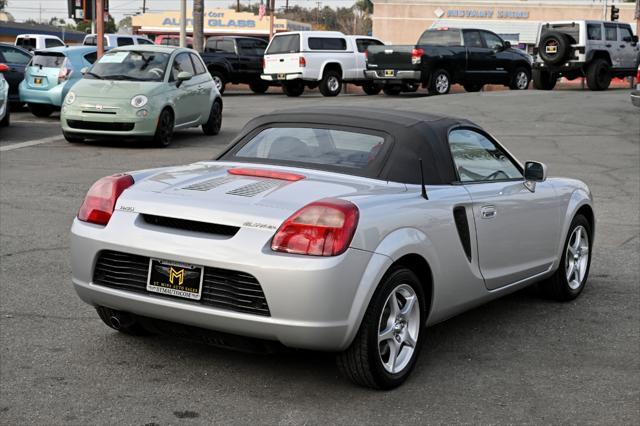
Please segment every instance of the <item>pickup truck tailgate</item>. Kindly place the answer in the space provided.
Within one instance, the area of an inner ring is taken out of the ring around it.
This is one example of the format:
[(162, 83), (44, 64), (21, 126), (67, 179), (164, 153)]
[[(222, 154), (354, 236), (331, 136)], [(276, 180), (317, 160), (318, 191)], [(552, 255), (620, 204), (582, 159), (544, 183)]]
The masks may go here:
[(410, 70), (416, 68), (412, 63), (412, 52), (415, 46), (403, 45), (395, 45), (393, 46), (368, 46), (368, 61), (369, 67), (379, 70), (389, 69), (400, 70)]
[(282, 54), (273, 54), (264, 56), (265, 63), (264, 70), (264, 74), (293, 73), (300, 72), (302, 71), (299, 65), (300, 57), (300, 53), (286, 53)]

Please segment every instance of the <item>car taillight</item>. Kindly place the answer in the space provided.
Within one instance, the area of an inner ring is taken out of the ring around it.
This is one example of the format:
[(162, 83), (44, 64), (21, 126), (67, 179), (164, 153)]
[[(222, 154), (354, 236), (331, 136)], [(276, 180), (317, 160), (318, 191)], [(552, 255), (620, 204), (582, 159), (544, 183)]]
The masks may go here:
[(411, 53), (412, 63), (413, 64), (417, 64), (421, 63), (422, 56), (424, 55), (424, 49), (420, 48), (413, 48)]
[(353, 203), (338, 199), (325, 199), (307, 205), (296, 212), (281, 225), (273, 238), (271, 250), (295, 254), (318, 256), (336, 256), (341, 254), (349, 247), (356, 229), (359, 218), (359, 210)]
[(262, 66), (263, 70), (264, 70), (266, 66), (266, 62), (264, 58), (262, 58)]
[(299, 67), (306, 67), (306, 61), (304, 57), (300, 56), (299, 59)]
[(117, 174), (110, 176), (104, 177), (95, 182), (89, 190), (80, 208), (77, 216), (79, 220), (100, 225), (107, 225), (114, 211), (116, 202), (123, 191), (134, 184), (132, 176), (125, 174)]
[(60, 69), (58, 76), (58, 84), (62, 83), (63, 82), (69, 78), (72, 73), (72, 70), (68, 68), (64, 67)]

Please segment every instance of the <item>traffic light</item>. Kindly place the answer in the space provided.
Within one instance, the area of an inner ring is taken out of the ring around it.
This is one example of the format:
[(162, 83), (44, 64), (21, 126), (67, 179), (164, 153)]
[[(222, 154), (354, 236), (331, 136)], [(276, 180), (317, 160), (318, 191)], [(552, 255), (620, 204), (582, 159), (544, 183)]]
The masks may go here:
[(610, 13), (610, 17), (611, 21), (618, 21), (619, 17), (619, 8), (615, 7), (615, 5), (611, 5)]

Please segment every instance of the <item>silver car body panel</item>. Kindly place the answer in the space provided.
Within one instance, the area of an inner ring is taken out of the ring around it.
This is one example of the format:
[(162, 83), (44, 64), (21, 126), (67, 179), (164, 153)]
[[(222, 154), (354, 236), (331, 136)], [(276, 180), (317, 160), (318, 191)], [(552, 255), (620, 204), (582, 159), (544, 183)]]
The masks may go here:
[[(120, 196), (110, 222), (104, 227), (75, 220), (71, 230), (73, 283), (80, 297), (88, 303), (148, 316), (241, 335), (279, 341), (287, 346), (332, 351), (344, 350), (355, 336), (373, 293), (387, 271), (397, 261), (406, 255), (419, 256), (429, 265), (420, 278), (433, 282), (427, 325), (436, 323), (475, 306), (521, 288), (549, 275), (558, 267), (564, 240), (570, 221), (581, 206), (593, 204), (587, 186), (576, 180), (554, 178), (537, 184), (535, 193), (526, 188), (524, 181), (468, 185), (431, 185), (427, 187), (429, 200), (420, 197), (420, 186), (292, 167), (250, 165), (304, 174), (306, 178), (296, 182), (228, 175), (227, 168), (248, 165), (216, 161), (130, 173), (137, 182)], [(117, 290), (92, 283), (93, 268), (101, 250), (113, 250), (151, 257), (240, 271), (254, 275), (262, 287), (272, 316), (259, 316), (199, 305), (177, 299)], [(359, 223), (349, 250), (337, 257), (315, 257), (272, 252), (270, 245), (277, 228), (293, 213), (308, 203), (327, 197), (347, 199), (357, 205), (360, 212)], [(237, 226), (241, 228), (234, 237), (205, 235), (189, 231), (156, 227), (142, 221), (141, 213)], [(457, 205), (465, 208), (472, 242), (470, 260), (465, 254), (451, 211)], [(480, 209), (490, 200), (498, 212), (493, 220), (479, 218)]]

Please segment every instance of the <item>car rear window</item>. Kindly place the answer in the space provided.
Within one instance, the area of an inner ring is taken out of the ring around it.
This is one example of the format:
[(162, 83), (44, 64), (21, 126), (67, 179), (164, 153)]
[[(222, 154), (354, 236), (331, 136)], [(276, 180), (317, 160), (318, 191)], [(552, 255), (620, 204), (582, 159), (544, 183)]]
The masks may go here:
[(144, 38), (137, 38), (137, 43), (141, 45), (146, 45), (144, 44), (150, 45), (155, 44), (152, 41)]
[(36, 53), (32, 59), (31, 66), (40, 66), (44, 68), (58, 68), (62, 67), (65, 59), (64, 55), (60, 53), (49, 52), (45, 53), (43, 52), (41, 53)]
[(63, 46), (65, 45), (57, 39), (45, 39), (45, 46), (46, 48)]
[(460, 46), (462, 41), (460, 35), (460, 30), (454, 29), (449, 30), (439, 29), (441, 30), (435, 29), (437, 30), (428, 30), (424, 32), (419, 39), (418, 44), (421, 45), (428, 45), (451, 46)]
[(304, 127), (273, 127), (264, 129), (255, 135), (232, 155), (239, 159), (249, 159), (267, 163), (279, 162), (303, 164), (309, 166), (326, 166), (340, 169), (365, 170), (380, 157), (386, 142), (383, 136), (371, 133), (322, 128)]
[(309, 48), (313, 50), (346, 50), (346, 40), (342, 38), (315, 37), (309, 37), (308, 42)]
[(272, 40), (265, 54), (299, 53), (300, 49), (300, 36), (297, 34), (291, 34), (285, 35), (275, 36)]
[(258, 55), (263, 55), (267, 44), (265, 41), (260, 40), (242, 39), (238, 39), (237, 44), (243, 54)]
[(122, 46), (133, 45), (134, 43), (133, 39), (130, 37), (118, 37), (117, 40), (117, 46)]
[(553, 24), (549, 26), (545, 25), (542, 29), (541, 35), (543, 36), (547, 31), (558, 31), (568, 35), (573, 39), (571, 43), (577, 43), (579, 39), (579, 35), (580, 27), (578, 24), (570, 23), (565, 24)]
[(19, 38), (16, 42), (16, 46), (22, 47), (26, 49), (35, 49), (36, 47), (36, 39), (34, 38)]
[(379, 45), (384, 45), (381, 41), (373, 39), (357, 39), (356, 42), (358, 52), (362, 53), (366, 51), (369, 46), (374, 45), (374, 46)]

